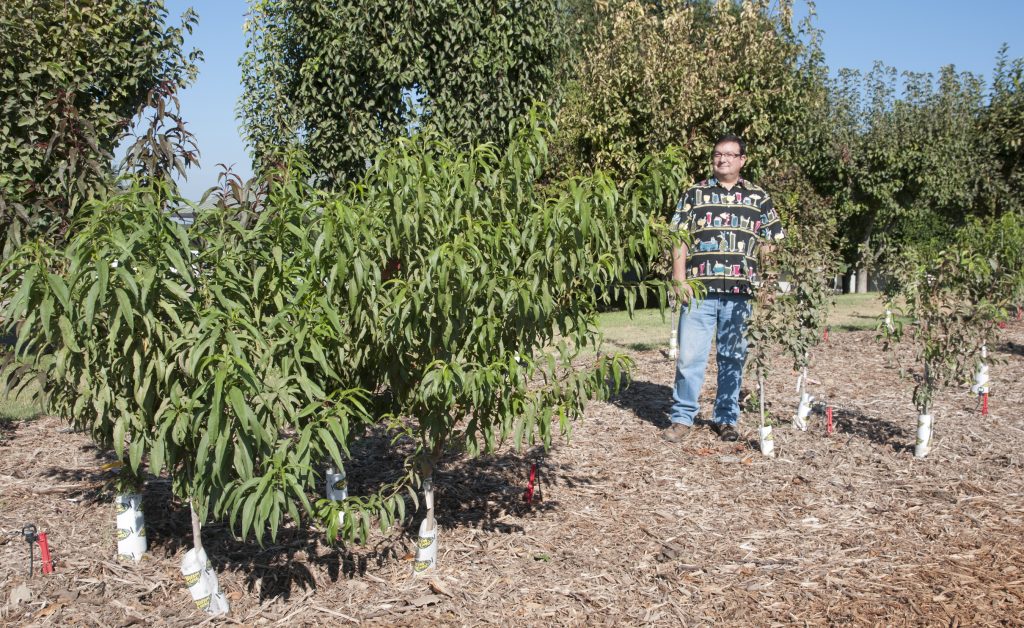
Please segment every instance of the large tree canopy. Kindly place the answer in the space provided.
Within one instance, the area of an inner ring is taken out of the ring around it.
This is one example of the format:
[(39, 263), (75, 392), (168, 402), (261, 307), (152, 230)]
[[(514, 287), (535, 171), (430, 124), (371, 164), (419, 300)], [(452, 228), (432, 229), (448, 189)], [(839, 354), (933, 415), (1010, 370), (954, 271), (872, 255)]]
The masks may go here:
[(980, 143), (976, 163), (984, 164), (985, 172), (979, 183), (980, 192), (974, 209), (979, 215), (992, 216), (1009, 211), (1024, 214), (1024, 59), (1019, 58), (1009, 61), (1007, 57), (1007, 49), (1005, 45), (999, 53), (990, 90), (990, 103), (981, 113), (979, 137)]
[(860, 270), (857, 291), (867, 290), (867, 273), (887, 251), (900, 257), (907, 246), (935, 246), (949, 239), (953, 230), (963, 224), (975, 205), (979, 186), (999, 169), (994, 165), (983, 166), (977, 158), (986, 142), (978, 126), (984, 109), (984, 82), (970, 73), (957, 73), (952, 66), (944, 67), (936, 78), (930, 74), (898, 73), (895, 69), (879, 63), (869, 74), (843, 70), (832, 86), (831, 148), (837, 168), (834, 191), (838, 213), (842, 216), (847, 258)]
[(526, 0), (515, 3), (497, 3), (486, 0), (409, 0), (306, 0), (300, 1), (254, 0), (247, 24), (248, 50), (242, 60), (244, 93), (238, 108), (257, 166), (272, 160), (279, 147), (299, 142), (311, 159), (320, 182), (330, 187), (359, 173), (384, 144), (407, 133), (411, 125), (429, 123), (458, 143), (503, 142), (511, 119), (526, 112), (534, 101), (551, 102), (558, 98), (558, 75), (569, 38), (566, 26), (569, 13), (559, 0)]
[(190, 30), (197, 18), (193, 11), (186, 12), (179, 27), (169, 26), (162, 0), (6, 0), (0, 4), (0, 229), (5, 235), (3, 250), (6, 255), (20, 241), (43, 235), (60, 236), (80, 204), (108, 184), (113, 149), (139, 109), (151, 100), (151, 91), (157, 88), (168, 94), (192, 81), (196, 75), (199, 52), (182, 53), (183, 31)]
[(645, 2), (634, 0), (613, 2), (597, 7), (559, 119), (563, 133), (558, 149), (567, 170), (604, 168), (623, 173), (633, 172), (646, 156), (673, 144), (679, 146), (694, 176), (706, 174), (711, 141), (722, 132), (735, 132), (747, 139), (756, 158), (750, 166), (762, 172), (777, 169), (781, 163), (800, 163), (816, 143), (814, 122), (825, 108), (824, 71), (814, 29), (801, 30), (793, 23), (791, 2), (772, 3), (762, 0), (713, 2), (703, 1)]

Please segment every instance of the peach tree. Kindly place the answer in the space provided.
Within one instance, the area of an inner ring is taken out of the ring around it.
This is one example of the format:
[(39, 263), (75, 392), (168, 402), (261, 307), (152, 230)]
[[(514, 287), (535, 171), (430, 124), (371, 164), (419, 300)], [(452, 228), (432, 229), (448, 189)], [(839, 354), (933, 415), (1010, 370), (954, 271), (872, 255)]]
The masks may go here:
[(602, 174), (562, 181), (544, 181), (548, 128), (532, 116), (519, 126), (505, 151), (488, 144), (464, 151), (430, 132), (403, 142), (379, 156), (366, 176), (348, 191), (343, 201), (386, 227), (378, 236), (380, 272), (388, 274), (374, 306), (377, 323), (373, 345), (383, 364), (377, 386), (390, 391), (390, 411), (416, 445), (408, 460), (416, 480), (426, 482), (428, 530), (434, 526), (431, 490), (433, 471), (444, 451), (452, 449), (474, 455), (491, 452), (510, 437), (517, 446), (537, 442), (550, 446), (556, 428), (566, 435), (588, 399), (605, 396), (621, 382), (631, 364), (625, 356), (603, 354), (583, 366), (577, 361), (582, 351), (596, 347), (598, 306), (622, 296), (629, 308), (649, 293), (664, 296), (663, 282), (626, 282), (627, 272), (643, 278), (645, 262), (671, 247), (673, 237), (661, 217), (684, 177), (678, 162), (670, 158), (648, 160), (643, 175), (619, 184)]
[[(600, 302), (623, 294), (629, 307), (649, 291), (664, 294), (662, 283), (626, 282), (622, 277), (673, 244), (662, 211), (680, 184), (681, 170), (672, 159), (650, 161), (644, 175), (619, 185), (603, 175), (542, 184), (548, 129), (533, 116), (519, 125), (505, 151), (488, 144), (464, 151), (427, 130), (381, 153), (365, 176), (338, 193), (317, 191), (301, 158), (290, 158), (247, 191), (234, 184), (217, 207), (203, 209), (190, 230), (169, 221), (167, 207), (177, 203), (157, 181), (115, 192), (78, 214), (69, 247), (60, 251), (37, 242), (19, 249), (2, 267), (5, 321), (20, 321), (17, 353), (5, 371), (12, 386), (40, 376), (49, 409), (84, 430), (124, 462), (127, 478), (169, 472), (175, 494), (193, 505), (195, 544), (200, 548), (199, 521), (225, 517), (242, 536), (276, 537), (285, 521), (319, 520), (332, 538), (365, 539), (374, 521), (384, 529), (405, 518), (406, 499), (450, 448), (478, 455), (505, 442), (551, 444), (556, 428), (566, 435), (588, 399), (604, 396), (624, 378), (631, 363), (623, 356), (603, 355), (580, 367), (578, 356), (597, 342), (596, 312)], [(408, 447), (403, 473), (372, 493), (337, 502), (313, 499), (324, 463), (341, 467), (367, 429), (383, 429)]]

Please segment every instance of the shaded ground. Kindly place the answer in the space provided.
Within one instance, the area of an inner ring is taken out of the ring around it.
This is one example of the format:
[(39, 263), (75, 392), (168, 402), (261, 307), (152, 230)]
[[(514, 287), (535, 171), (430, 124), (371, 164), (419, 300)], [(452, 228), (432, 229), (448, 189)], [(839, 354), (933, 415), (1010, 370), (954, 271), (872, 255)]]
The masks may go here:
[[(991, 414), (982, 418), (966, 388), (942, 393), (936, 403), (936, 444), (928, 460), (912, 459), (915, 422), (908, 381), (900, 380), (891, 357), (883, 355), (870, 332), (835, 333), (814, 358), (812, 392), (834, 405), (837, 432), (828, 438), (818, 414), (807, 433), (776, 427), (777, 460), (763, 459), (756, 449), (754, 415), (744, 415), (740, 444), (720, 443), (704, 428), (682, 446), (660, 441), (673, 369), (657, 351), (639, 352), (635, 385), (608, 404), (594, 404), (570, 441), (548, 452), (505, 453), (490, 459), (449, 463), (440, 477), (441, 551), (439, 570), (425, 579), (410, 578), (412, 542), (401, 530), (349, 552), (328, 549), (317, 534), (286, 530), (276, 545), (263, 548), (235, 542), (222, 525), (205, 528), (206, 544), (233, 605), (231, 617), (212, 621), (253, 625), (419, 625), (434, 624), (711, 625), (827, 624), (1021, 625), (1024, 621), (1024, 422), (1019, 378), (1024, 371), (1024, 324), (1007, 328), (999, 353), (1007, 362), (993, 367)], [(194, 609), (177, 569), (189, 539), (187, 509), (171, 501), (166, 480), (152, 479), (145, 496), (152, 556), (137, 566), (114, 562), (113, 508), (102, 490), (104, 457), (53, 418), (8, 427), (0, 451), (0, 624), (192, 625), (208, 619)], [(26, 580), (27, 546), (17, 533), (29, 521), (48, 532), (58, 565), (56, 574)], [(768, 383), (777, 415), (795, 409), (794, 375), (780, 367)], [(530, 463), (541, 459), (544, 500), (528, 509), (521, 499)]]

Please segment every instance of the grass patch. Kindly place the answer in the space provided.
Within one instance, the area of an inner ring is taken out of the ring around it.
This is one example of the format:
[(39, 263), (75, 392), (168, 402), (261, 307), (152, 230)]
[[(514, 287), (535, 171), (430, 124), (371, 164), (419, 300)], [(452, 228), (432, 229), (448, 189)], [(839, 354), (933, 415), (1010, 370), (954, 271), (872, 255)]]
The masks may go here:
[(835, 298), (835, 307), (829, 312), (828, 321), (829, 327), (835, 331), (846, 331), (875, 329), (884, 313), (884, 306), (881, 293), (838, 294)]
[(613, 351), (646, 351), (662, 348), (667, 350), (671, 333), (671, 312), (666, 310), (663, 318), (657, 308), (636, 310), (632, 319), (625, 311), (606, 312), (599, 315), (598, 325), (604, 336), (606, 348)]
[[(666, 310), (663, 318), (657, 309), (635, 310), (634, 318), (630, 318), (625, 311), (606, 312), (599, 316), (599, 327), (604, 334), (604, 340), (609, 350), (646, 351), (662, 348), (667, 351), (671, 334), (671, 313)], [(835, 306), (829, 311), (828, 324), (832, 331), (872, 330), (876, 328), (880, 318), (885, 313), (881, 293), (840, 294), (835, 297)]]
[(9, 424), (37, 417), (42, 413), (42, 408), (32, 400), (32, 395), (38, 388), (38, 383), (33, 382), (17, 395), (0, 393), (0, 424)]

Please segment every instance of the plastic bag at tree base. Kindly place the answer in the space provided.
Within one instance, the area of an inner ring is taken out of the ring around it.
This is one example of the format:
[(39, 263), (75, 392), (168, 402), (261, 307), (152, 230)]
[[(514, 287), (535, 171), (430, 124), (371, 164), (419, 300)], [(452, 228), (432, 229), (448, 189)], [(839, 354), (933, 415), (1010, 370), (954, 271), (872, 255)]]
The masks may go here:
[(793, 428), (805, 431), (808, 429), (808, 424), (807, 419), (811, 410), (811, 402), (815, 398), (807, 393), (802, 393), (796, 414), (793, 419)]
[(147, 542), (141, 494), (124, 494), (115, 496), (117, 548), (117, 559), (122, 560), (140, 561), (147, 550)]
[(182, 560), (181, 573), (197, 608), (211, 614), (217, 615), (229, 612), (230, 608), (228, 600), (220, 589), (216, 574), (204, 550), (191, 549), (187, 552)]
[(765, 457), (774, 457), (774, 438), (771, 425), (766, 425), (759, 428), (759, 437), (761, 452)]
[(978, 366), (975, 376), (975, 383), (971, 388), (971, 392), (977, 395), (981, 395), (989, 392), (989, 366), (983, 361), (988, 357), (987, 346), (982, 344), (981, 349), (981, 361)]
[(973, 394), (980, 395), (989, 392), (989, 368), (987, 364), (981, 363), (975, 375), (975, 384), (971, 387), (971, 391)]
[(435, 502), (432, 477), (428, 475), (423, 481), (424, 504), (426, 508), (426, 515), (421, 523), (417, 540), (417, 549), (413, 567), (413, 575), (423, 574), (435, 568), (438, 548), (438, 529), (434, 515)]
[(915, 446), (915, 457), (920, 458), (926, 457), (930, 451), (932, 435), (932, 416), (928, 414), (919, 415), (917, 431), (917, 438)]
[(413, 569), (414, 575), (423, 573), (433, 569), (436, 564), (436, 560), (438, 545), (438, 529), (435, 523), (432, 529), (429, 526), (430, 517), (426, 517), (421, 523), (417, 540), (417, 549)]
[[(326, 498), (335, 501), (343, 501), (348, 498), (347, 479), (343, 468), (337, 471), (333, 468), (328, 468), (326, 474)], [(339, 526), (344, 522), (344, 512), (339, 512)]]

